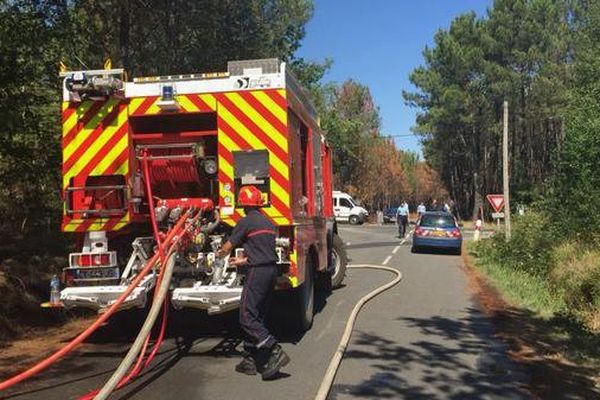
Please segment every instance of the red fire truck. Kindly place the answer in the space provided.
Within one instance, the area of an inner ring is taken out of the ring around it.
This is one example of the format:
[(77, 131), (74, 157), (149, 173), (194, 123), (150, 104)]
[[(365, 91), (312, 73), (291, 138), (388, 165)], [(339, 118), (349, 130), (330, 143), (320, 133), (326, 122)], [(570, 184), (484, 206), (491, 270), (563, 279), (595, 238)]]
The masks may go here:
[[(132, 82), (125, 81), (123, 69), (109, 69), (60, 72), (63, 80), (62, 125), (64, 211), (62, 229), (75, 235), (79, 252), (70, 254), (60, 298), (65, 307), (86, 307), (103, 311), (115, 301), (158, 248), (152, 225), (164, 234), (188, 207), (202, 211), (198, 226), (178, 255), (172, 281), (171, 304), (176, 309), (188, 307), (204, 310), (211, 314), (235, 309), (239, 303), (243, 278), (227, 261), (216, 259), (215, 253), (244, 213), (235, 203), (241, 185), (253, 184), (262, 191), (266, 204), (261, 210), (278, 228), (277, 248), (280, 270), (277, 289), (288, 291), (291, 300), (283, 312), (298, 326), (306, 330), (312, 323), (315, 288), (329, 289), (341, 285), (345, 273), (346, 257), (333, 214), (331, 151), (319, 129), (318, 117), (306, 94), (284, 64), (275, 59), (228, 62), (227, 72), (133, 78)], [(145, 277), (120, 308), (144, 307), (157, 278), (156, 272)]]

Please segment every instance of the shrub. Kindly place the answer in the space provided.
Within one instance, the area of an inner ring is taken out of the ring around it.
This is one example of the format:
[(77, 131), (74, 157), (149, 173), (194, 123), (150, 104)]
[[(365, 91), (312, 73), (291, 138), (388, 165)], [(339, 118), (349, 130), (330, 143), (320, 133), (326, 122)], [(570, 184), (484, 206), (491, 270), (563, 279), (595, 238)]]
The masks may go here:
[(489, 260), (507, 267), (514, 268), (533, 275), (546, 276), (549, 272), (553, 265), (552, 249), (555, 242), (555, 235), (552, 225), (545, 215), (538, 212), (530, 212), (522, 216), (516, 217), (514, 221), (511, 240), (506, 243), (504, 233), (496, 234), (491, 239), (483, 241), (477, 247), (476, 251)]
[(600, 311), (600, 250), (588, 249), (581, 245), (574, 242), (566, 242), (556, 248), (554, 252), (555, 264), (550, 275), (550, 283), (563, 298), (567, 306), (571, 311), (583, 315), (590, 322), (590, 327), (596, 330), (600, 328), (597, 316)]

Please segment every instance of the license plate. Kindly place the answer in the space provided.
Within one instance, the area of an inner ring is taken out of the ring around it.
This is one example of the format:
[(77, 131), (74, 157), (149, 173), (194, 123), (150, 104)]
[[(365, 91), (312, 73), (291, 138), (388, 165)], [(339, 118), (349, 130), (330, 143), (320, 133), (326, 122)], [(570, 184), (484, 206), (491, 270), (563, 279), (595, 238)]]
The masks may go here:
[(439, 237), (445, 237), (446, 235), (445, 231), (434, 231), (432, 234), (432, 236)]
[(114, 268), (93, 268), (79, 269), (76, 273), (76, 279), (87, 279), (91, 280), (96, 279), (115, 279), (119, 278), (119, 271), (118, 266)]

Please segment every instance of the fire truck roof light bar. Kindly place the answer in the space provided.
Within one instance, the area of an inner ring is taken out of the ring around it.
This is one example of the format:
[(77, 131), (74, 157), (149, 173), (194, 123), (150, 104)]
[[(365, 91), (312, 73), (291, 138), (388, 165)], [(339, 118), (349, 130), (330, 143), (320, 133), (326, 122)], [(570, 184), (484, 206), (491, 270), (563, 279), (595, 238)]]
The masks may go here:
[(74, 74), (79, 72), (81, 73), (85, 73), (86, 76), (101, 76), (118, 75), (122, 75), (125, 69), (119, 68), (117, 69), (106, 69), (108, 70), (102, 69), (95, 70), (75, 71), (68, 71), (59, 73), (59, 77), (63, 78), (66, 77), (70, 77)]
[(189, 80), (208, 79), (212, 79), (225, 78), (229, 77), (229, 72), (216, 72), (214, 73), (185, 74), (179, 75), (156, 76), (144, 77), (137, 77), (133, 79), (133, 83), (152, 83), (161, 82), (178, 81)]
[(281, 72), (281, 63), (279, 59), (275, 58), (271, 58), (267, 59), (244, 60), (232, 61), (227, 62), (227, 69), (230, 76), (240, 76), (249, 74), (253, 75), (270, 74), (276, 74)]

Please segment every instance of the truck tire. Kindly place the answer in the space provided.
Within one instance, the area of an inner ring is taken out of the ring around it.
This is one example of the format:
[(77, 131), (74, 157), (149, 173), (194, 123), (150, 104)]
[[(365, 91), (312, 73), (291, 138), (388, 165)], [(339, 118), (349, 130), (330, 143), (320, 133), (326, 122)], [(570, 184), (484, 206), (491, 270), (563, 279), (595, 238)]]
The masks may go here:
[(360, 222), (360, 220), (358, 216), (356, 215), (351, 215), (349, 218), (349, 223), (352, 225), (358, 225)]
[(294, 336), (303, 334), (306, 331), (311, 328), (313, 321), (315, 298), (315, 273), (311, 261), (307, 260), (305, 282), (298, 287), (290, 290), (274, 292), (267, 318), (274, 331), (278, 331), (285, 335), (290, 335)]
[(336, 234), (334, 234), (332, 242), (332, 247), (331, 251), (332, 253), (331, 258), (333, 265), (333, 270), (331, 278), (331, 284), (332, 288), (339, 288), (342, 284), (345, 277), (347, 264), (347, 256), (345, 247), (343, 242), (341, 238)]
[(301, 332), (308, 331), (311, 327), (313, 322), (315, 295), (314, 262), (313, 257), (309, 255), (307, 258), (307, 262), (305, 268), (305, 281), (297, 290), (294, 294), (295, 310), (295, 318), (294, 327), (296, 331)]

